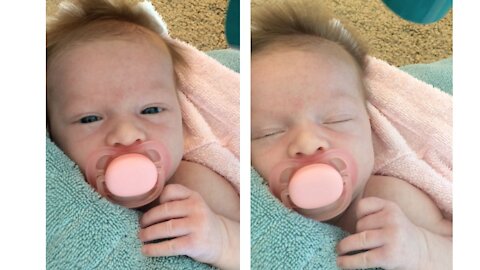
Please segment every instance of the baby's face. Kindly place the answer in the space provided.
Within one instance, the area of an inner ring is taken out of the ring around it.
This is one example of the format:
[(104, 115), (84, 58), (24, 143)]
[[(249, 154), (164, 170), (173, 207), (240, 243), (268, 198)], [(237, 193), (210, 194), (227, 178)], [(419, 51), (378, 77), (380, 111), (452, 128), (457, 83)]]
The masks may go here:
[(171, 155), (172, 168), (176, 168), (183, 154), (182, 117), (176, 93), (172, 61), (165, 45), (159, 41), (157, 45), (151, 41), (137, 37), (137, 40), (98, 40), (79, 43), (67, 49), (50, 63), (47, 75), (47, 104), (51, 136), (69, 157), (76, 162), (84, 174), (88, 156), (103, 146), (122, 147), (138, 142), (153, 140), (163, 143)]
[(271, 52), (260, 52), (253, 56), (251, 69), (252, 89), (251, 103), (252, 127), (251, 141), (252, 149), (252, 162), (257, 171), (265, 178), (270, 174), (274, 166), (283, 160), (308, 156), (321, 151), (334, 148), (346, 150), (352, 155), (358, 165), (358, 177), (353, 196), (357, 196), (361, 188), (369, 178), (373, 168), (373, 149), (369, 119), (362, 94), (362, 81), (357, 67), (352, 57), (337, 45), (325, 43), (318, 47), (307, 50), (277, 47)]

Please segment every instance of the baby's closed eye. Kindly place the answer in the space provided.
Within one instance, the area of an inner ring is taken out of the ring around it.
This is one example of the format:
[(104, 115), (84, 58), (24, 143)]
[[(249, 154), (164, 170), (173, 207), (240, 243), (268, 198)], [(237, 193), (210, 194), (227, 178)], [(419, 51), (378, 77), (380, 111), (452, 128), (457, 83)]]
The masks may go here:
[(347, 123), (352, 121), (355, 119), (354, 114), (350, 113), (337, 113), (328, 114), (323, 117), (321, 122), (326, 125), (337, 124)]
[(270, 138), (281, 134), (286, 130), (282, 129), (275, 129), (271, 130), (263, 130), (259, 132), (255, 132), (252, 136), (252, 140), (257, 140), (261, 139)]
[(338, 118), (340, 119), (328, 120), (323, 123), (325, 124), (336, 124), (345, 123), (353, 120), (353, 118)]

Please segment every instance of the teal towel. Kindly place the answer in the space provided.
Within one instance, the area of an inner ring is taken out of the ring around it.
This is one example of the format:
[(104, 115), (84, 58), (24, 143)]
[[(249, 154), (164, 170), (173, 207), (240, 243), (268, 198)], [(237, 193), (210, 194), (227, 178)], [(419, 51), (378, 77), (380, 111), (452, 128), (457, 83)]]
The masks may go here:
[(427, 64), (417, 64), (407, 65), (399, 68), (420, 80), (421, 80), (451, 95), (453, 94), (452, 71), (452, 57), (451, 57), (435, 62)]
[(346, 233), (337, 227), (315, 221), (304, 217), (286, 208), (275, 198), (270, 193), (267, 186), (263, 182), (263, 180), (253, 168), (251, 171), (251, 269), (337, 269), (335, 247), (338, 241), (347, 235)]
[(191, 269), (212, 269), (208, 265), (197, 262), (185, 256), (151, 258), (143, 256), (140, 251), (142, 245), (137, 236), (139, 225), (139, 212), (115, 205), (100, 197), (85, 181), (77, 166), (47, 137), (46, 148), (46, 269), (53, 269)]
[(234, 49), (217, 49), (219, 50), (214, 50), (205, 52), (206, 54), (215, 59), (223, 65), (238, 73), (240, 72), (240, 66), (239, 51)]

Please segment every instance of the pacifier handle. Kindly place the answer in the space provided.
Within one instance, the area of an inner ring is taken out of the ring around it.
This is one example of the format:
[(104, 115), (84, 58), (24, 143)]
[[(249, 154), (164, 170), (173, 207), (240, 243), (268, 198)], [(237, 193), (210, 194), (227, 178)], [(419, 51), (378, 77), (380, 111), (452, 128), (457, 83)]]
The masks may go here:
[(317, 163), (305, 166), (296, 171), (292, 177), (288, 186), (289, 196), (292, 203), (299, 208), (306, 209), (312, 209), (321, 208), (329, 205), (339, 199), (342, 194), (344, 187), (342, 177), (338, 171), (330, 165)]

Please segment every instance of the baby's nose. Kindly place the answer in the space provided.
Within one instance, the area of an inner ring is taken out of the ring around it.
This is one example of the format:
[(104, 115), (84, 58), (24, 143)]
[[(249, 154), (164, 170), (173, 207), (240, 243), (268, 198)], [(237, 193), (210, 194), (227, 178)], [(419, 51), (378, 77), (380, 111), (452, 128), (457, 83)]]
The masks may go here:
[(140, 127), (129, 121), (123, 121), (116, 124), (111, 130), (107, 136), (106, 140), (109, 146), (128, 146), (133, 144), (136, 142), (141, 142), (146, 140), (146, 134), (144, 130)]
[(297, 158), (312, 155), (318, 151), (322, 151), (327, 150), (330, 146), (328, 140), (323, 136), (317, 133), (313, 130), (303, 130), (302, 132), (301, 130), (290, 144), (288, 148), (288, 155), (292, 158)]

